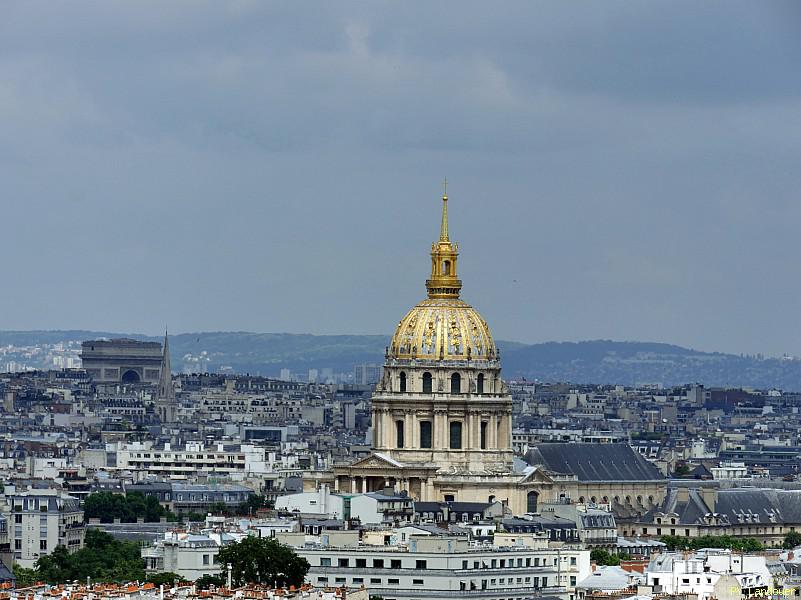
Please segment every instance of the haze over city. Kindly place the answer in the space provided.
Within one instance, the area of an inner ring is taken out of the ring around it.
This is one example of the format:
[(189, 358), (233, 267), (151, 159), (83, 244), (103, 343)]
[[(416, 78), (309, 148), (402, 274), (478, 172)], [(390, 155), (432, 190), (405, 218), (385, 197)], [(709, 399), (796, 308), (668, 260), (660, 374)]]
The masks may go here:
[(424, 296), (428, 247), (437, 234), (441, 180), (449, 178), (451, 237), (460, 244), (463, 296), (492, 323), (495, 338), (531, 342), (601, 338), (669, 342), (706, 350), (801, 354), (801, 328), (796, 325), (801, 269), (796, 241), (801, 219), (798, 197), (801, 126), (801, 7), (796, 3), (697, 2), (585, 4), (543, 3), (401, 3), (272, 4), (246, 2), (5, 3), (0, 20), (0, 166), (4, 201), (0, 252), (13, 275), (0, 295), (0, 329), (85, 329), (157, 334), (167, 321), (172, 332), (226, 330), (388, 334), (400, 315)]

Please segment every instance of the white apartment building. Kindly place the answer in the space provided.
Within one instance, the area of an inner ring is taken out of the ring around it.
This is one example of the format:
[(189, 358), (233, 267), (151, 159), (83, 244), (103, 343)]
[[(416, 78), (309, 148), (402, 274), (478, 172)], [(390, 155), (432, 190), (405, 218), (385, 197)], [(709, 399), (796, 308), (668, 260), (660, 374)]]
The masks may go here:
[(652, 586), (655, 593), (674, 594), (697, 594), (699, 600), (708, 600), (713, 597), (717, 597), (716, 585), (722, 577), (734, 576), (740, 588), (746, 590), (773, 587), (773, 578), (769, 570), (764, 556), (735, 554), (728, 550), (705, 549), (692, 554), (672, 553), (661, 554), (652, 558), (645, 573), (647, 585)]
[(345, 511), (346, 507), (345, 496), (332, 493), (328, 485), (321, 485), (317, 490), (286, 495), (277, 497), (275, 501), (275, 510), (283, 512), (332, 516), (334, 518), (346, 518)]
[(165, 444), (163, 449), (155, 448), (151, 442), (135, 442), (128, 444), (118, 444), (116, 451), (118, 469), (123, 470), (140, 471), (143, 479), (145, 475), (151, 474), (175, 480), (189, 479), (199, 473), (225, 476), (235, 480), (241, 480), (248, 477), (261, 475), (268, 472), (265, 448), (247, 444), (218, 444), (208, 447), (200, 442), (188, 442), (184, 448), (172, 448), (170, 444)]
[(204, 575), (219, 575), (220, 569), (217, 559), (221, 545), (219, 535), (216, 540), (207, 535), (196, 535), (185, 533), (167, 532), (164, 539), (149, 547), (142, 548), (141, 555), (145, 562), (145, 568), (148, 573), (170, 572), (175, 573), (188, 581), (194, 581)]
[[(590, 574), (589, 551), (569, 548), (548, 548), (546, 541), (529, 534), (507, 536), (503, 545), (474, 545), (465, 537), (429, 535), (412, 536), (406, 544), (396, 542), (391, 545), (371, 546), (360, 543), (356, 532), (345, 531), (321, 533), (319, 545), (310, 545), (298, 534), (278, 535), (278, 539), (295, 546), (295, 551), (308, 560), (311, 566), (307, 579), (314, 586), (347, 586), (357, 589), (364, 584), (371, 595), (381, 596), (385, 600), (414, 600), (467, 597), (485, 600), (529, 600), (535, 598), (550, 597), (574, 600), (576, 584)], [(392, 535), (392, 540), (399, 540), (399, 535)]]
[(83, 547), (85, 529), (83, 521), (84, 513), (77, 498), (61, 493), (56, 490), (36, 490), (17, 492), (10, 485), (6, 489), (5, 500), (7, 504), (4, 513), (8, 523), (8, 537), (15, 562), (26, 568), (32, 568), (39, 557), (50, 553), (59, 545), (64, 545), (71, 553)]

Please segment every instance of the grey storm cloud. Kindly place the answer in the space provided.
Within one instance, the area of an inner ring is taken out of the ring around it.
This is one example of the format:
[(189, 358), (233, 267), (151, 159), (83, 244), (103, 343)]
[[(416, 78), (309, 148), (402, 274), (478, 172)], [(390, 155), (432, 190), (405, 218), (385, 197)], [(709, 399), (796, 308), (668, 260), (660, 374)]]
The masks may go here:
[(166, 320), (173, 331), (236, 330), (330, 333), (389, 333), (405, 311), (423, 296), (430, 242), (437, 236), (440, 180), (449, 177), (453, 237), (461, 243), (464, 296), (481, 311), (499, 338), (530, 342), (602, 338), (666, 341), (710, 350), (801, 354), (801, 332), (796, 316), (801, 279), (798, 251), (801, 139), (801, 7), (795, 2), (605, 2), (275, 3), (242, 0), (230, 2), (6, 2), (0, 9), (0, 175), (2, 194), (0, 329), (85, 328), (156, 333)]

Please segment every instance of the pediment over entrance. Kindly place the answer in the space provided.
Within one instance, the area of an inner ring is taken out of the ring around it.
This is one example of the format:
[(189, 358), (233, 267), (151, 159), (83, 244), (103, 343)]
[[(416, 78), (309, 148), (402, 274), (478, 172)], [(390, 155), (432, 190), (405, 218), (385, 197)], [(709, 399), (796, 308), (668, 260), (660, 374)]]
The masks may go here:
[(518, 482), (518, 485), (525, 484), (540, 483), (553, 484), (554, 482), (553, 478), (543, 469), (538, 467), (534, 467), (524, 474)]
[(349, 468), (369, 468), (392, 469), (402, 468), (408, 466), (400, 462), (395, 460), (388, 456), (382, 453), (377, 453), (375, 452), (351, 464)]

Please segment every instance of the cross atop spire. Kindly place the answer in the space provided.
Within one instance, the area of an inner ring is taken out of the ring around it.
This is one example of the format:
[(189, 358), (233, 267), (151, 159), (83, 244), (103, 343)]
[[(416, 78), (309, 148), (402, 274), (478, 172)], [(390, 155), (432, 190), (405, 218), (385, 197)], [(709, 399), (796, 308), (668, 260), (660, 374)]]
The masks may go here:
[(448, 199), (447, 194), (447, 178), (445, 178), (443, 182), (443, 197), (442, 195), (443, 204), (441, 221), (440, 240), (441, 242), (445, 242), (449, 241), (448, 232), (448, 225), (447, 202)]

